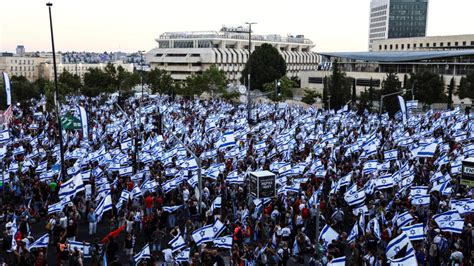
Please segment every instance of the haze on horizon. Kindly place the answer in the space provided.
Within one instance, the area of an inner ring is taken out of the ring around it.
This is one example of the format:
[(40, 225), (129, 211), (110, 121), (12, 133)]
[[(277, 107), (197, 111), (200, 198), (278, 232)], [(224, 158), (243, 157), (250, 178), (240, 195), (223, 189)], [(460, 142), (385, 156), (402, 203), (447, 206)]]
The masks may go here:
[[(115, 51), (134, 52), (140, 50), (149, 50), (157, 46), (155, 40), (162, 32), (173, 31), (192, 31), (219, 30), (222, 25), (235, 26), (243, 25), (245, 21), (259, 22), (252, 28), (256, 34), (303, 34), (317, 45), (312, 51), (366, 51), (367, 47), (370, 0), (293, 0), (253, 1), (249, 0), (233, 1), (200, 0), (153, 1), (139, 0), (132, 1), (116, 0), (93, 0), (70, 1), (53, 1), (52, 11), (56, 51), (85, 51), (94, 52)], [(17, 44), (25, 45), (26, 51), (51, 51), (47, 1), (29, 0), (5, 1), (2, 5), (2, 14), (0, 18), (0, 52), (14, 52)], [(473, 34), (472, 26), (474, 22), (470, 13), (474, 10), (474, 0), (430, 0), (429, 7), (427, 36), (442, 35)]]

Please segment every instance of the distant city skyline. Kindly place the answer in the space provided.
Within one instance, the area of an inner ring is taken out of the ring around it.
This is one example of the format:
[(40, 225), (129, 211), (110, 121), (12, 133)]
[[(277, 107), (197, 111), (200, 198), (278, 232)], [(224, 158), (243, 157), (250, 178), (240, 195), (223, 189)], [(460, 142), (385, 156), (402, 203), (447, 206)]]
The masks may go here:
[[(61, 52), (74, 51), (99, 52), (112, 51), (135, 52), (139, 50), (148, 51), (157, 46), (155, 40), (161, 33), (171, 31), (184, 31), (219, 30), (222, 25), (235, 26), (243, 25), (247, 21), (259, 22), (253, 28), (256, 34), (303, 34), (317, 45), (312, 51), (367, 51), (369, 20), (370, 0), (349, 1), (345, 0), (316, 0), (295, 5), (295, 1), (283, 0), (275, 0), (271, 2), (243, 0), (238, 2), (205, 0), (199, 1), (150, 1), (138, 0), (131, 2), (106, 0), (98, 1), (84, 0), (82, 1), (54, 1), (52, 10), (56, 45), (56, 50)], [(2, 15), (0, 21), (0, 52), (15, 52), (16, 45), (24, 45), (26, 51), (51, 51), (48, 15), (46, 1), (23, 0), (25, 1), (8, 1), (2, 5)], [(466, 34), (474, 33), (471, 28), (473, 21), (470, 14), (474, 4), (473, 0), (455, 0), (448, 2), (444, 0), (430, 0), (429, 8), (427, 36)]]

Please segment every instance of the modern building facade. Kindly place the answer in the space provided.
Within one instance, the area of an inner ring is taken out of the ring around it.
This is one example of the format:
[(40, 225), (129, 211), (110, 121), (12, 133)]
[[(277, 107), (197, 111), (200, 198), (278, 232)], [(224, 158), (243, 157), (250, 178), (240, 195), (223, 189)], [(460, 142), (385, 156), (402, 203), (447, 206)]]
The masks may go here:
[(430, 51), (439, 50), (455, 50), (474, 49), (474, 34), (469, 34), (467, 35), (461, 35), (439, 36), (420, 37), (410, 38), (391, 39), (381, 40), (375, 40), (372, 45), (373, 51), (413, 51), (432, 50)]
[[(198, 32), (166, 32), (156, 39), (158, 46), (147, 53), (145, 57), (148, 64), (153, 68), (158, 68), (168, 71), (175, 80), (183, 80), (193, 74), (200, 74), (214, 64), (226, 73), (227, 78), (230, 82), (238, 83), (249, 56), (248, 48), (249, 42), (249, 34), (248, 29), (241, 27), (234, 28), (224, 27), (220, 31)], [(318, 58), (316, 54), (311, 51), (314, 46), (311, 40), (307, 39), (302, 35), (290, 36), (285, 37), (278, 35), (259, 35), (251, 33), (252, 51), (264, 43), (270, 44), (276, 47), (287, 63), (287, 75), (290, 77), (297, 77), (301, 71), (315, 70), (318, 62)]]
[(426, 35), (428, 8), (428, 0), (372, 0), (370, 6), (369, 42), (369, 50), (373, 51), (372, 43), (377, 40), (413, 37), (422, 37)]
[[(474, 71), (474, 49), (472, 50), (430, 51), (403, 51), (381, 52), (358, 52), (320, 53), (323, 62), (334, 62), (337, 58), (341, 70), (345, 71), (347, 76), (355, 79), (356, 83), (356, 90), (358, 94), (369, 88), (371, 84), (376, 89), (380, 89), (384, 80), (388, 73), (396, 73), (402, 83), (405, 75), (427, 71), (438, 74), (443, 76), (445, 85), (448, 85), (451, 79), (454, 78), (456, 86), (459, 85), (461, 77)], [(332, 73), (328, 67), (326, 71), (319, 71), (303, 72), (301, 75), (301, 87), (315, 90), (322, 93), (324, 77), (329, 77)], [(455, 102), (460, 102), (460, 99), (454, 98)]]

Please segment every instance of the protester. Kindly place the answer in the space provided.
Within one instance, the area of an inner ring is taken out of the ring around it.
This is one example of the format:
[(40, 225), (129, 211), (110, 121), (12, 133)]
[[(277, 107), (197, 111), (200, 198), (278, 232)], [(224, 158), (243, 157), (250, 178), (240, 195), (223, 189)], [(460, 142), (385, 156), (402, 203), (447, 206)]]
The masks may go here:
[[(1, 257), (10, 266), (32, 258), (36, 265), (44, 265), (55, 260), (57, 265), (74, 265), (128, 262), (138, 263), (179, 262), (194, 265), (327, 265), (383, 265), (387, 263), (431, 265), (467, 265), (472, 262), (474, 197), (472, 189), (460, 184), (461, 160), (474, 155), (474, 122), (459, 110), (411, 115), (403, 122), (384, 115), (358, 114), (346, 108), (331, 112), (282, 104), (255, 104), (253, 121), (247, 121), (246, 106), (220, 100), (172, 99), (166, 96), (151, 95), (145, 99), (138, 97), (118, 101), (113, 95), (90, 98), (75, 96), (67, 97), (61, 109), (62, 117), (78, 117), (79, 128), (70, 128), (65, 122), (62, 134), (64, 164), (61, 170), (61, 147), (56, 114), (44, 110), (45, 101), (32, 101), (13, 108), (15, 117), (6, 131), (0, 132), (0, 157), (3, 163), (2, 209), (0, 219), (4, 229)], [(265, 170), (276, 174), (276, 193), (274, 197), (257, 199), (252, 196), (253, 186), (246, 174)], [(201, 167), (202, 189), (199, 183), (198, 167)]]

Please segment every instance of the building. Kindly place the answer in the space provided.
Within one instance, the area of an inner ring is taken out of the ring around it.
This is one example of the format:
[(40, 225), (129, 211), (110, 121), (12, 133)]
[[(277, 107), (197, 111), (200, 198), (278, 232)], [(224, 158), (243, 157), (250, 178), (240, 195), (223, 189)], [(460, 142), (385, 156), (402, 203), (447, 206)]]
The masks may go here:
[[(175, 80), (183, 80), (192, 74), (202, 73), (212, 65), (215, 65), (226, 73), (227, 79), (232, 82), (238, 83), (248, 58), (248, 52), (249, 34), (248, 29), (241, 27), (234, 28), (224, 27), (220, 31), (198, 32), (166, 32), (156, 39), (158, 46), (150, 51), (145, 55), (147, 63), (153, 68), (158, 68), (168, 71)], [(252, 51), (264, 43), (268, 43), (276, 47), (287, 63), (287, 75), (290, 77), (297, 77), (301, 71), (316, 70), (318, 56), (310, 50), (315, 46), (310, 40), (301, 35), (283, 37), (279, 35), (258, 35), (252, 33)]]
[[(108, 63), (59, 63), (57, 67), (58, 76), (62, 74), (65, 70), (74, 75), (77, 75), (83, 80), (85, 74), (89, 69), (94, 68), (98, 68), (103, 70)], [(45, 62), (39, 65), (39, 72), (42, 77), (47, 80), (54, 80), (54, 68), (52, 62)], [(116, 67), (121, 66), (126, 70), (124, 71), (132, 72), (134, 71), (134, 67), (132, 63), (125, 63), (122, 61), (116, 61), (111, 63)]]
[(427, 18), (428, 10), (428, 0), (372, 0), (370, 6), (369, 40), (369, 51), (373, 50), (372, 43), (376, 40), (412, 37), (422, 37), (426, 35)]
[(461, 35), (439, 36), (420, 37), (408, 38), (393, 39), (379, 40), (375, 40), (372, 45), (373, 51), (409, 51), (432, 50), (451, 50), (474, 49), (474, 34), (470, 34), (468, 35)]
[(23, 56), (25, 53), (25, 47), (22, 45), (17, 45), (16, 50), (16, 54), (20, 56)]
[(23, 76), (30, 81), (37, 80), (40, 76), (39, 65), (47, 61), (48, 59), (44, 57), (39, 57), (17, 56), (7, 56), (0, 56), (0, 72), (6, 72), (10, 76)]
[[(452, 78), (454, 78), (456, 86), (459, 85), (461, 77), (474, 71), (474, 49), (469, 50), (429, 51), (403, 51), (381, 52), (350, 52), (320, 53), (323, 62), (333, 62), (337, 59), (342, 70), (345, 71), (347, 76), (355, 79), (356, 85), (356, 90), (358, 94), (370, 87), (370, 83), (376, 89), (381, 89), (382, 84), (388, 73), (396, 73), (403, 84), (404, 75), (428, 71), (442, 75), (447, 86)], [(315, 90), (322, 93), (324, 77), (332, 75), (331, 69), (327, 67), (325, 71), (310, 71), (301, 73), (301, 87)], [(454, 98), (455, 103), (460, 99)]]

